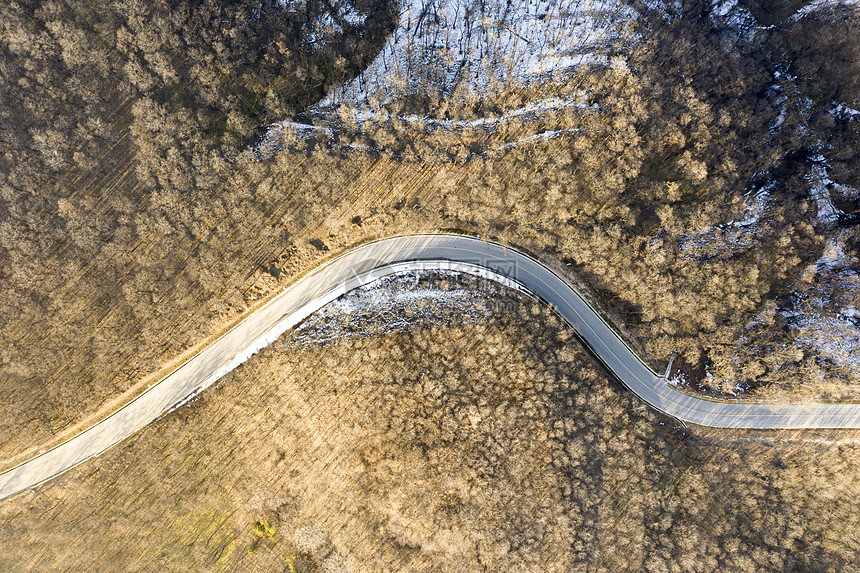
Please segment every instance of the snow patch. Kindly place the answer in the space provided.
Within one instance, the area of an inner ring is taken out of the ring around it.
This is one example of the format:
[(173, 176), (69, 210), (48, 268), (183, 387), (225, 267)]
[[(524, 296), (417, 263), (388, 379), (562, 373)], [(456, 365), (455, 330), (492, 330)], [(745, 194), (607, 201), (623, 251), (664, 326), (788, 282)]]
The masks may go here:
[(835, 270), (840, 270), (847, 265), (846, 254), (843, 247), (834, 240), (830, 239), (826, 243), (824, 251), (821, 256), (812, 265), (818, 270), (824, 269)]
[(512, 292), (500, 284), (478, 279), (458, 272), (441, 270), (437, 271), (407, 271), (385, 277), (347, 293), (324, 307), (299, 326), (294, 333), (285, 340), (284, 347), (293, 349), (315, 344), (328, 344), (335, 341), (347, 340), (408, 331), (418, 327), (423, 328), (461, 323), (475, 323), (500, 310), (510, 310), (511, 301), (521, 300), (521, 294), (515, 294), (513, 299), (501, 297)]
[[(461, 132), (465, 129), (479, 129), (489, 134), (497, 134), (503, 125), (510, 125), (516, 121), (520, 127), (535, 123), (554, 114), (578, 110), (586, 113), (600, 110), (598, 104), (588, 104), (583, 93), (579, 97), (564, 99), (557, 97), (543, 98), (502, 114), (469, 120), (460, 120), (403, 115), (396, 118), (400, 122), (411, 124), (428, 133), (438, 130)], [(335, 112), (318, 111), (312, 115), (319, 124), (311, 124), (287, 121), (272, 124), (255, 149), (256, 157), (260, 159), (270, 157), (283, 150), (287, 144), (298, 139), (326, 138), (331, 139), (342, 127), (330, 127), (348, 122), (352, 129), (368, 134), (385, 125), (393, 123), (391, 117), (362, 110), (339, 110)], [(531, 142), (555, 138), (563, 134), (578, 133), (576, 129), (546, 131), (525, 137), (479, 154), (498, 153)], [(348, 143), (348, 148), (379, 152), (377, 148), (362, 144)], [(346, 115), (345, 121), (341, 113)]]
[(612, 48), (635, 41), (632, 31), (637, 12), (621, 0), (489, 0), (405, 0), (398, 24), (375, 60), (358, 77), (330, 93), (323, 101), (307, 110), (314, 124), (289, 121), (273, 124), (257, 146), (255, 157), (260, 159), (271, 156), (284, 148), (284, 142), (293, 139), (332, 138), (344, 126), (367, 133), (396, 120), (428, 130), (478, 128), (494, 133), (501, 123), (517, 120), (528, 123), (555, 111), (577, 108), (587, 111), (595, 108), (587, 105), (583, 94), (546, 98), (494, 117), (464, 120), (404, 115), (392, 118), (384, 111), (386, 103), (417, 95), (457, 99), (514, 89), (518, 86), (539, 85), (564, 77), (570, 70), (592, 63), (609, 64), (608, 55)]
[(806, 5), (793, 14), (787, 21), (793, 22), (814, 14), (818, 12), (832, 8), (844, 7), (849, 8), (860, 6), (860, 1), (856, 0), (816, 0)]
[(860, 119), (860, 111), (847, 106), (842, 103), (838, 103), (840, 104), (834, 106), (829, 113), (833, 116), (837, 118), (848, 118), (852, 120)]
[(755, 238), (758, 223), (766, 213), (776, 183), (771, 182), (746, 195), (745, 208), (741, 219), (714, 226), (710, 226), (684, 233), (679, 239), (679, 252), (686, 257), (700, 260), (728, 254), (740, 252), (749, 248)]
[(712, 14), (720, 17), (724, 17), (729, 14), (732, 10), (736, 8), (738, 3), (737, 0), (713, 0), (712, 3)]
[(819, 356), (827, 358), (837, 365), (848, 367), (853, 369), (860, 368), (860, 328), (847, 316), (839, 312), (835, 312), (826, 306), (826, 298), (816, 298), (806, 301), (801, 311), (788, 313), (794, 320), (792, 321), (799, 331), (797, 338), (800, 343), (814, 348)]
[(751, 39), (757, 25), (756, 19), (748, 9), (739, 4), (738, 0), (712, 0), (710, 18), (715, 21), (733, 30), (737, 33), (739, 39)]
[(808, 181), (810, 186), (810, 196), (817, 208), (817, 219), (819, 223), (828, 224), (835, 224), (844, 213), (834, 205), (831, 195), (830, 188), (843, 191), (847, 190), (846, 186), (840, 185), (831, 180), (828, 176), (829, 167), (824, 157), (819, 155), (811, 159), (815, 162), (808, 177)]
[[(404, 321), (397, 318), (391, 304), (386, 305), (389, 300), (408, 314), (415, 311), (415, 303), (422, 299), (460, 303), (450, 308), (450, 315), (462, 318), (471, 316), (473, 321), (491, 311), (496, 311), (500, 308), (495, 304), (502, 293), (511, 294), (504, 287), (529, 296), (526, 288), (516, 281), (479, 266), (451, 261), (412, 261), (392, 264), (356, 277), (303, 306), (285, 317), (198, 385), (195, 389), (158, 416), (164, 416), (195, 399), (199, 394), (261, 350), (304, 321), (311, 319), (296, 332), (299, 337), (309, 324), (321, 324), (328, 317), (342, 316), (347, 309), (353, 309), (356, 316), (375, 321), (381, 325), (388, 324), (412, 329), (415, 318)], [(419, 285), (428, 275), (459, 282), (459, 291), (449, 294), (440, 289), (412, 292), (412, 285)], [(469, 283), (462, 277), (476, 277), (487, 282)], [(325, 307), (342, 297), (342, 301), (329, 310)], [(341, 333), (341, 327), (330, 327), (329, 333)], [(317, 318), (313, 315), (326, 308)], [(484, 299), (483, 307), (477, 302)]]
[[(814, 350), (816, 355), (829, 360), (837, 365), (854, 369), (860, 368), (860, 314), (857, 310), (860, 302), (860, 274), (850, 268), (850, 261), (842, 243), (839, 239), (829, 238), (823, 253), (807, 270), (804, 274), (819, 285), (811, 294), (795, 294), (793, 309), (782, 312), (797, 330), (795, 338), (797, 345)], [(849, 300), (844, 299), (847, 292)]]
[(390, 100), (417, 93), (449, 95), (457, 88), (478, 94), (485, 93), (500, 85), (510, 86), (512, 79), (526, 84), (594, 60), (604, 61), (607, 48), (630, 34), (629, 24), (635, 17), (635, 11), (619, 0), (576, 1), (520, 0), (501, 1), (465, 0), (407, 0), (398, 25), (375, 61), (357, 78), (328, 96), (319, 107), (335, 108), (342, 103), (352, 106)]

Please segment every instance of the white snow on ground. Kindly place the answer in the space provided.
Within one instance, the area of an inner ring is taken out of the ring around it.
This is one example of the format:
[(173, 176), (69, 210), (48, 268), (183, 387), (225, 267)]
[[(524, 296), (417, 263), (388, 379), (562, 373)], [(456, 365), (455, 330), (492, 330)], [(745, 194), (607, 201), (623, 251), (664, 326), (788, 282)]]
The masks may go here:
[[(522, 295), (493, 282), (450, 271), (410, 271), (389, 276), (354, 290), (322, 308), (298, 327), (283, 343), (287, 348), (299, 348), (314, 344), (324, 344), (339, 340), (361, 338), (411, 330), (418, 326), (427, 327), (482, 320), (492, 312), (513, 310), (503, 301), (520, 300)], [(504, 293), (515, 298), (499, 298)]]
[[(428, 132), (439, 130), (461, 132), (465, 129), (479, 129), (489, 134), (497, 133), (505, 124), (522, 126), (535, 123), (554, 114), (576, 110), (586, 113), (600, 110), (596, 104), (588, 104), (584, 92), (575, 98), (565, 99), (550, 97), (537, 100), (502, 114), (469, 120), (460, 120), (403, 115), (397, 118), (400, 122), (413, 125), (418, 129)], [(384, 124), (390, 124), (393, 119), (386, 114), (377, 114), (362, 110), (341, 108), (335, 111), (315, 110), (313, 114), (316, 124), (308, 124), (291, 121), (284, 121), (272, 125), (255, 149), (258, 158), (270, 157), (294, 140), (316, 138), (331, 139), (344, 124), (365, 133), (371, 133)], [(487, 152), (495, 153), (542, 139), (552, 139), (560, 135), (574, 133), (578, 130), (569, 129), (548, 131), (524, 137)], [(348, 143), (349, 148), (368, 149), (366, 145)]]
[(815, 0), (799, 10), (789, 18), (789, 21), (796, 21), (811, 14), (830, 8), (841, 7), (856, 7), (860, 6), (860, 0)]
[(766, 214), (774, 184), (770, 183), (754, 191), (747, 194), (744, 211), (742, 219), (715, 226), (710, 226), (689, 231), (679, 238), (679, 251), (685, 257), (697, 259), (705, 259), (729, 253), (743, 251), (752, 245), (759, 221)]
[(757, 25), (757, 21), (750, 11), (739, 3), (738, 0), (711, 0), (711, 12), (710, 16), (712, 20), (735, 30), (741, 38), (745, 37), (749, 34), (753, 34)]
[(579, 132), (581, 130), (572, 129), (567, 130), (554, 130), (543, 132), (514, 141), (487, 151), (485, 155), (499, 154), (511, 149), (530, 143), (542, 140), (554, 139), (564, 134), (571, 134)]
[[(738, 381), (732, 388), (725, 385), (720, 385), (721, 399), (732, 399), (727, 396), (742, 396), (747, 389), (743, 381)], [(687, 389), (686, 379), (683, 375), (676, 373), (666, 379), (667, 384), (683, 390)], [(703, 382), (705, 386), (712, 388), (717, 387), (714, 374), (711, 372), (710, 367), (706, 364), (704, 369), (705, 379)]]
[(848, 265), (844, 249), (840, 244), (833, 240), (829, 239), (822, 254), (816, 262), (812, 264), (810, 270), (821, 271), (825, 270), (836, 271), (841, 270)]
[[(860, 274), (850, 269), (845, 250), (838, 239), (829, 239), (822, 255), (806, 272), (816, 276), (822, 285), (813, 295), (797, 296), (794, 309), (783, 313), (797, 330), (796, 341), (802, 346), (810, 347), (818, 356), (827, 358), (837, 365), (853, 368), (860, 368), (860, 314), (857, 310), (860, 305)], [(835, 289), (844, 294), (839, 300), (834, 300), (830, 292)], [(854, 300), (846, 303), (844, 293), (852, 293)]]
[(834, 107), (829, 113), (837, 118), (849, 118), (853, 120), (860, 120), (860, 111), (847, 106), (842, 103), (834, 105)]
[[(842, 367), (860, 370), (860, 303), (860, 275), (851, 268), (851, 262), (844, 248), (844, 240), (836, 231), (832, 231), (822, 255), (802, 273), (803, 278), (793, 296), (795, 304), (791, 311), (781, 311), (796, 330), (792, 344), (798, 349), (802, 349)], [(693, 258), (706, 258), (749, 248), (754, 240), (757, 225), (767, 214), (767, 209), (773, 189), (772, 183), (749, 195), (743, 217), (736, 221), (687, 233), (679, 241), (680, 254)], [(836, 224), (841, 213), (833, 202), (831, 193), (835, 191), (846, 197), (856, 197), (860, 191), (834, 182), (828, 176), (829, 168), (822, 156), (811, 158), (813, 164), (807, 179), (810, 191), (810, 199), (816, 207), (816, 223), (827, 227)], [(800, 284), (816, 284), (811, 291)], [(853, 293), (853, 299), (846, 302), (846, 293)], [(743, 389), (738, 385), (737, 389), (741, 394)], [(757, 323), (760, 319), (754, 319), (751, 324)]]
[(418, 265), (420, 270), (397, 270), (342, 295), (335, 289), (285, 317), (206, 379), (192, 392), (159, 416), (163, 416), (195, 400), (197, 396), (258, 352), (274, 342), (291, 329), (298, 326), (285, 344), (292, 348), (314, 343), (324, 343), (337, 339), (373, 336), (412, 329), (416, 327), (478, 321), (495, 312), (513, 312), (518, 302), (530, 296), (521, 284), (487, 269), (471, 266), (468, 273), (462, 272), (455, 262), (441, 263), (434, 261), (430, 270), (422, 267), (420, 262), (399, 263), (405, 267)]
[(361, 102), (384, 101), (418, 93), (450, 95), (456, 87), (478, 95), (499, 85), (510, 86), (513, 79), (526, 84), (566, 70), (594, 59), (602, 60), (607, 48), (628, 33), (627, 25), (635, 16), (635, 12), (618, 0), (405, 0), (399, 23), (377, 58), (358, 78), (332, 93), (319, 107), (356, 106)]
[(536, 119), (548, 113), (574, 108), (593, 110), (598, 109), (596, 105), (590, 106), (584, 102), (584, 93), (582, 100), (564, 100), (557, 97), (552, 97), (530, 102), (523, 106), (504, 114), (497, 116), (484, 117), (473, 120), (457, 120), (426, 118), (413, 115), (404, 116), (400, 119), (409, 122), (419, 121), (426, 124), (450, 129), (466, 127), (476, 128), (481, 127), (491, 131), (500, 124), (511, 120), (520, 119), (527, 121)]
[(835, 206), (832, 200), (831, 195), (830, 188), (836, 185), (827, 175), (829, 170), (824, 157), (820, 155), (812, 159), (817, 163), (811, 168), (811, 174), (808, 178), (810, 186), (810, 197), (814, 201), (817, 208), (817, 218), (820, 223), (829, 224), (835, 223), (839, 219), (840, 211)]
[[(410, 95), (421, 94), (456, 98), (460, 102), (470, 96), (547, 82), (562, 77), (573, 68), (592, 62), (607, 63), (611, 47), (633, 42), (632, 26), (636, 12), (620, 0), (405, 0), (398, 25), (373, 63), (354, 80), (337, 89), (307, 112), (315, 124), (304, 124), (288, 121), (272, 125), (255, 152), (259, 158), (272, 156), (290, 139), (331, 138), (342, 124), (368, 133), (394, 119), (381, 109), (384, 104)], [(589, 109), (583, 93), (576, 95), (541, 99), (495, 117), (461, 120), (403, 115), (396, 120), (427, 130), (477, 128), (492, 132), (502, 123), (518, 120), (526, 124), (553, 112), (572, 108)], [(559, 134), (539, 136), (550, 138)]]
[(723, 17), (729, 14), (738, 4), (737, 0), (712, 0), (712, 13), (717, 16)]
[(819, 356), (827, 358), (837, 365), (852, 368), (860, 368), (860, 329), (850, 317), (843, 312), (836, 312), (831, 308), (827, 306), (827, 300), (823, 297), (805, 300), (801, 310), (788, 313), (794, 319), (793, 324), (798, 330), (797, 341), (803, 345), (807, 345), (815, 350)]
[[(495, 133), (502, 124), (518, 121), (522, 123), (531, 123), (554, 113), (567, 111), (572, 109), (590, 111), (600, 110), (596, 104), (588, 105), (585, 93), (580, 93), (578, 98), (564, 99), (556, 97), (545, 98), (530, 102), (520, 107), (499, 115), (487, 116), (471, 120), (458, 120), (407, 115), (399, 116), (400, 121), (417, 125), (426, 130), (444, 129), (451, 131), (461, 130), (465, 128), (482, 129), (489, 133)], [(359, 125), (365, 131), (370, 131), (391, 120), (387, 115), (379, 115), (365, 111), (353, 110), (345, 111), (341, 113), (327, 113), (318, 111), (314, 116), (321, 119), (336, 119), (348, 124)], [(282, 122), (287, 127), (299, 130), (327, 130), (326, 133), (332, 133), (328, 128), (290, 122)]]
[[(839, 366), (855, 369), (860, 368), (860, 322), (857, 310), (860, 306), (860, 275), (854, 270), (844, 247), (844, 238), (835, 230), (830, 232), (822, 255), (805, 269), (793, 296), (793, 309), (781, 311), (796, 330), (793, 342), (795, 348), (806, 350)], [(858, 190), (833, 182), (828, 176), (829, 168), (823, 156), (811, 157), (812, 165), (808, 178), (810, 199), (816, 208), (816, 223), (825, 227), (832, 227), (838, 220), (841, 212), (834, 204), (831, 193), (835, 191), (846, 197), (856, 196)], [(759, 217), (765, 215), (766, 201), (762, 201), (756, 210), (758, 216), (748, 217), (735, 224), (752, 230)], [(846, 300), (846, 293), (853, 293), (854, 301)], [(749, 238), (738, 242), (742, 246), (749, 243)], [(811, 289), (804, 285), (815, 284)]]

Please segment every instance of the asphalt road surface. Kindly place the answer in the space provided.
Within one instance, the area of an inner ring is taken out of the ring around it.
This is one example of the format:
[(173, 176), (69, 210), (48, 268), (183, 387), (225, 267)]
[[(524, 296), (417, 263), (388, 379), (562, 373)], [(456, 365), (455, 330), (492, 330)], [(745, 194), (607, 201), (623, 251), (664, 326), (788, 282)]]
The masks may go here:
[(56, 447), (0, 474), (0, 500), (36, 486), (107, 450), (199, 392), (329, 302), (351, 290), (398, 271), (448, 269), (478, 275), (525, 290), (552, 306), (574, 329), (591, 350), (624, 385), (652, 408), (688, 423), (714, 427), (776, 429), (819, 428), (860, 428), (860, 404), (772, 404), (738, 403), (702, 399), (676, 390), (644, 363), (574, 289), (552, 271), (525, 254), (499, 244), (456, 235), (437, 234), (394, 237), (363, 245), (338, 257), (302, 278), (151, 388), (103, 420)]

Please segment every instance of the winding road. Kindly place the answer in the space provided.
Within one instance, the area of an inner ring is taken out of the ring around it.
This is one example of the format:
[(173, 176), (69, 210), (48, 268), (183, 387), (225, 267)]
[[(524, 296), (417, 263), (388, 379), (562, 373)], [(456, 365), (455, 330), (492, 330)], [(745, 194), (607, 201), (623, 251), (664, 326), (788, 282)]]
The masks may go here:
[(101, 453), (189, 399), (326, 304), (349, 291), (391, 274), (408, 270), (447, 269), (481, 276), (527, 291), (553, 307), (576, 331), (581, 339), (619, 380), (649, 406), (684, 422), (710, 427), (776, 429), (821, 428), (860, 428), (860, 404), (776, 404), (736, 403), (701, 399), (675, 389), (649, 367), (568, 283), (536, 260), (508, 246), (457, 235), (437, 234), (393, 237), (363, 245), (334, 259), (299, 280), (156, 384), (106, 418), (54, 448), (0, 474), (0, 500), (43, 483)]

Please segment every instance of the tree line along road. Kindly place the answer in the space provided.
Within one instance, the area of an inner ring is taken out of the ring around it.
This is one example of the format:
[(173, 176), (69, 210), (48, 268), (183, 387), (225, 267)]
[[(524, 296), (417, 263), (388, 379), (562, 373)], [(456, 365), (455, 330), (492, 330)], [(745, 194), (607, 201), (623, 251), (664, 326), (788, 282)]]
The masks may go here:
[(405, 271), (446, 269), (481, 276), (525, 291), (548, 304), (573, 327), (583, 342), (628, 389), (651, 407), (684, 422), (709, 427), (775, 429), (826, 428), (860, 428), (860, 404), (772, 404), (727, 402), (703, 399), (678, 391), (646, 364), (601, 317), (573, 287), (543, 264), (509, 246), (448, 233), (392, 237), (362, 245), (324, 264), (289, 287), (156, 384), (106, 418), (54, 448), (0, 474), (0, 500), (36, 486), (107, 450), (202, 390), (325, 305), (349, 291), (390, 274)]

